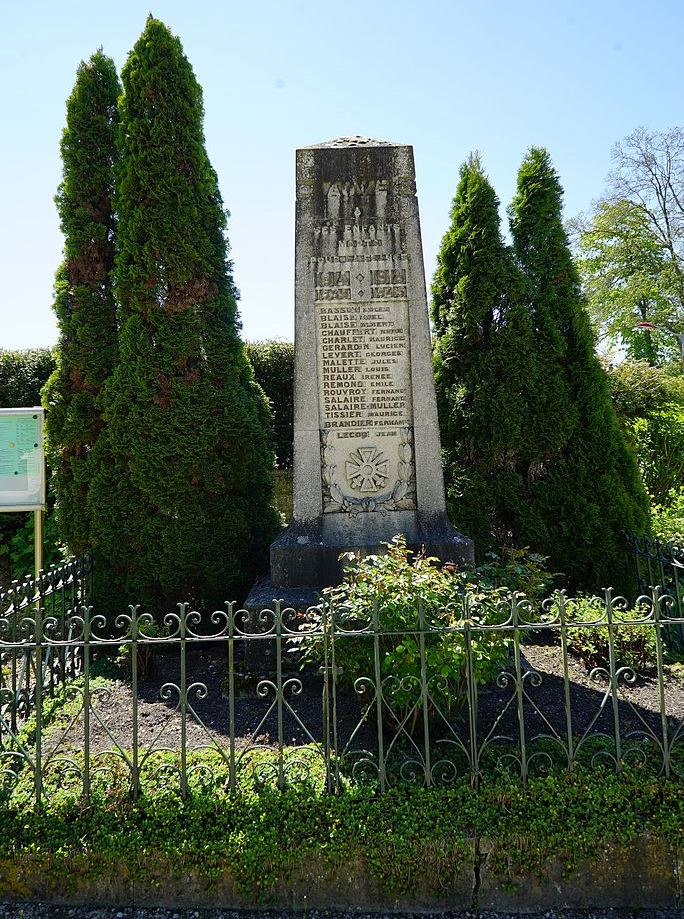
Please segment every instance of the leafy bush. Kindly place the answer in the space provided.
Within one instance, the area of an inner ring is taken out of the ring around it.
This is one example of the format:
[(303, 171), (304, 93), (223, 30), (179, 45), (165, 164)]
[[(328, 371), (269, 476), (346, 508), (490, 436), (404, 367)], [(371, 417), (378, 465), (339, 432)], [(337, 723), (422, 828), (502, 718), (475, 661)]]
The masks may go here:
[[(652, 624), (633, 625), (629, 624), (648, 616), (647, 608), (614, 611), (614, 625), (613, 630), (616, 668), (628, 667), (639, 673), (651, 670), (656, 666), (656, 640), (655, 629)], [(568, 648), (581, 659), (587, 668), (609, 668), (609, 630), (607, 625), (595, 626), (582, 626), (568, 629)], [(566, 600), (565, 606), (567, 619), (576, 622), (605, 621), (606, 606), (604, 598), (587, 596)]]
[(625, 361), (619, 364), (607, 366), (614, 404), (621, 422), (637, 456), (641, 472), (651, 500), (651, 527), (655, 535), (664, 540), (684, 540), (684, 400), (684, 378), (678, 371), (675, 375), (665, 369), (651, 366), (645, 362)]
[(664, 541), (669, 541), (684, 544), (684, 486), (677, 489), (672, 489), (663, 503), (651, 504), (651, 522), (654, 535)]
[(547, 558), (527, 548), (502, 547), (501, 555), (491, 552), (486, 554), (486, 561), (475, 569), (474, 574), (475, 580), (482, 585), (492, 587), (504, 587), (512, 592), (523, 593), (530, 601), (535, 602), (547, 595), (557, 575), (550, 573), (546, 567)]
[[(466, 674), (465, 638), (462, 631), (449, 631), (466, 617), (475, 623), (507, 618), (500, 605), (510, 596), (506, 589), (479, 585), (465, 573), (440, 565), (437, 559), (412, 553), (406, 546), (404, 538), (397, 536), (389, 543), (387, 554), (350, 560), (342, 585), (325, 590), (325, 598), (331, 609), (335, 628), (358, 634), (368, 628), (381, 633), (379, 662), (383, 701), (383, 718), (391, 728), (406, 724), (409, 731), (419, 727), (421, 716), (421, 654), (419, 628), (432, 629), (425, 637), (425, 675), (431, 698), (429, 705), (430, 715), (436, 715), (435, 705), (445, 714), (465, 702)], [(363, 708), (371, 705), (369, 680), (375, 680), (374, 638), (352, 634), (335, 640), (336, 666), (341, 667), (341, 680), (356, 690)], [(476, 680), (482, 683), (495, 678), (506, 659), (510, 642), (504, 635), (492, 632), (472, 634), (472, 646)], [(319, 637), (302, 639), (305, 660), (320, 663), (323, 659), (323, 640)], [(312, 613), (315, 624), (319, 624), (318, 613)], [(422, 603), (423, 621), (418, 604)]]

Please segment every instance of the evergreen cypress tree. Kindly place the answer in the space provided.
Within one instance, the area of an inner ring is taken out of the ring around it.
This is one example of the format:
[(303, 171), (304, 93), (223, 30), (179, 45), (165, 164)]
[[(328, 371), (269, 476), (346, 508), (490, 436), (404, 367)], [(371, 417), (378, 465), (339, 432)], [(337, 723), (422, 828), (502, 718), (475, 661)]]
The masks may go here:
[(498, 200), (476, 155), (461, 167), (460, 180), (452, 208), (450, 228), (443, 238), (432, 288), (432, 315), (435, 332), (435, 373), (450, 517), (459, 530), (474, 539), (478, 558), (488, 551), (516, 544), (520, 508), (525, 505), (527, 472), (538, 450), (530, 435), (532, 399), (540, 386), (530, 318), (521, 300), (521, 280), (501, 236)]
[(81, 553), (91, 546), (91, 531), (87, 503), (91, 469), (92, 450), (103, 424), (97, 402), (103, 384), (113, 368), (116, 351), (116, 324), (111, 272), (113, 266), (115, 221), (112, 202), (113, 180), (120, 85), (113, 61), (100, 50), (78, 68), (75, 86), (67, 102), (66, 126), (60, 143), (64, 174), (56, 198), (64, 238), (64, 259), (56, 275), (54, 305), (60, 332), (56, 367), (41, 393), (46, 411), (46, 448), (56, 502), (56, 515), (59, 537), (73, 553)]
[[(529, 306), (535, 328), (537, 352), (546, 364), (543, 385), (546, 391), (545, 423), (550, 435), (561, 436), (532, 471), (528, 510), (521, 518), (518, 538), (522, 544), (531, 544), (550, 556), (554, 568), (565, 573), (573, 586), (595, 589), (611, 585), (622, 590), (629, 584), (622, 531), (647, 529), (647, 504), (634, 458), (626, 446), (611, 401), (607, 378), (595, 354), (593, 333), (582, 298), (579, 279), (562, 222), (562, 188), (546, 150), (532, 148), (519, 170), (517, 192), (510, 213), (515, 255), (526, 280)], [(545, 520), (543, 544), (537, 544)]]
[(119, 307), (119, 361), (103, 393), (105, 428), (98, 445), (91, 499), (99, 569), (98, 600), (105, 607), (137, 601), (158, 609), (184, 599), (215, 604), (236, 597), (267, 564), (267, 550), (279, 524), (272, 505), (274, 460), (269, 431), (270, 418), (266, 399), (255, 381), (239, 335), (239, 322), (225, 234), (225, 216), (216, 176), (204, 148), (202, 93), (180, 43), (161, 22), (150, 17), (122, 72), (121, 145), (117, 187), (118, 232), (115, 274)]

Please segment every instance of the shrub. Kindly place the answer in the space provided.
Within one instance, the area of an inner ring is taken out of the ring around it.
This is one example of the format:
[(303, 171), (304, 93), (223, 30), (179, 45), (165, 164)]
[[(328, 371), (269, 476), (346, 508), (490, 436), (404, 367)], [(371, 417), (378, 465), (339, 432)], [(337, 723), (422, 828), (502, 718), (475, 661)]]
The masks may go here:
[[(615, 610), (613, 630), (616, 668), (627, 667), (638, 673), (652, 670), (656, 665), (656, 642), (655, 627), (649, 623), (638, 625), (628, 624), (648, 617), (648, 608), (629, 610)], [(588, 670), (598, 667), (609, 669), (609, 626), (586, 626), (568, 628), (568, 646), (571, 652), (581, 659)], [(566, 600), (565, 605), (567, 619), (576, 622), (606, 621), (606, 603), (603, 598), (595, 596), (585, 596)]]
[(42, 394), (46, 413), (46, 453), (51, 469), (51, 481), (56, 502), (55, 511), (60, 537), (71, 551), (79, 555), (93, 546), (87, 498), (90, 485), (92, 452), (103, 424), (98, 399), (105, 381), (112, 371), (116, 354), (116, 315), (112, 278), (116, 224), (113, 201), (114, 169), (118, 123), (117, 100), (121, 90), (113, 61), (100, 51), (78, 67), (76, 83), (67, 103), (67, 119), (61, 142), (63, 175), (56, 199), (64, 241), (64, 259), (56, 274), (54, 308), (60, 329), (57, 365)]
[(654, 535), (664, 541), (671, 541), (684, 546), (684, 486), (677, 489), (672, 489), (666, 497), (663, 503), (654, 503), (651, 508), (651, 522)]
[[(445, 714), (465, 701), (466, 673), (465, 637), (462, 631), (448, 631), (466, 618), (476, 622), (506, 619), (509, 593), (505, 588), (493, 588), (479, 585), (465, 573), (440, 565), (437, 559), (418, 554), (412, 559), (403, 537), (394, 537), (384, 555), (349, 560), (342, 585), (325, 590), (325, 602), (330, 605), (335, 628), (355, 633), (369, 628), (380, 632), (380, 672), (383, 700), (383, 718), (394, 729), (406, 721), (409, 732), (418, 727), (421, 717), (421, 654), (418, 628), (433, 628), (425, 637), (425, 674), (431, 697), (431, 714), (436, 714), (432, 702)], [(336, 666), (341, 667), (341, 681), (356, 690), (364, 707), (370, 706), (369, 682), (375, 678), (374, 642), (372, 638), (352, 634), (335, 640)], [(476, 681), (485, 682), (494, 678), (506, 660), (509, 643), (505, 636), (493, 632), (473, 633), (472, 642)], [(305, 660), (321, 663), (324, 650), (322, 639), (302, 638)], [(312, 613), (314, 624), (320, 624), (320, 616)], [(422, 605), (424, 621), (419, 611), (419, 601)]]
[(596, 356), (594, 337), (562, 218), (562, 188), (547, 151), (532, 147), (519, 170), (517, 192), (510, 211), (513, 245), (518, 265), (524, 275), (535, 332), (535, 346), (544, 363), (544, 386), (553, 386), (554, 395), (544, 408), (543, 423), (551, 430), (564, 433), (551, 444), (547, 455), (528, 471), (529, 497), (518, 509), (518, 544), (529, 544), (550, 557), (552, 566), (564, 572), (575, 589), (595, 590), (609, 583), (623, 593), (631, 588), (631, 575), (624, 549), (624, 529), (642, 532), (648, 527), (647, 498), (640, 479), (636, 460), (626, 443), (611, 400), (607, 377)]
[(150, 610), (162, 610), (180, 600), (211, 606), (243, 595), (256, 575), (268, 567), (268, 548), (281, 523), (273, 506), (273, 460), (268, 403), (255, 380), (240, 337), (237, 295), (227, 251), (226, 217), (216, 175), (204, 146), (202, 92), (178, 38), (151, 15), (122, 72), (123, 94), (120, 100), (121, 142), (117, 180), (117, 252), (114, 272), (119, 318), (118, 361), (102, 392), (103, 429), (95, 446), (89, 499), (94, 530), (96, 600), (101, 608), (118, 609), (130, 602), (141, 602)]
[(505, 245), (500, 229), (498, 200), (476, 156), (463, 165), (448, 229), (441, 244), (432, 290), (432, 314), (435, 330), (435, 373), (449, 512), (455, 525), (474, 540), (478, 561), (500, 546), (526, 546), (549, 557), (554, 570), (563, 572), (574, 589), (596, 589), (607, 582), (627, 591), (629, 572), (625, 564), (623, 532), (626, 528), (643, 532), (647, 526), (647, 503), (634, 458), (627, 448), (610, 399), (606, 376), (594, 353), (594, 342), (562, 221), (562, 189), (545, 150), (532, 149), (519, 171), (517, 195), (510, 210), (513, 247)]
[(53, 352), (46, 348), (38, 348), (24, 350), (8, 351), (0, 349), (0, 407), (32, 407), (41, 405), (41, 390), (56, 365)]

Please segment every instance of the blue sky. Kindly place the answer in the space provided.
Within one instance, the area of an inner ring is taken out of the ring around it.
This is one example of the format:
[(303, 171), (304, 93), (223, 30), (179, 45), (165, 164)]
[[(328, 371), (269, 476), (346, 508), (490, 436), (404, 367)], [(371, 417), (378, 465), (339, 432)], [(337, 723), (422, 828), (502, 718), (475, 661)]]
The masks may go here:
[(185, 0), (120, 0), (113, 4), (67, 0), (1, 0), (0, 83), (3, 87), (0, 156), (0, 348), (52, 345), (58, 336), (51, 308), (52, 284), (62, 245), (53, 198), (60, 177), (59, 138), (78, 62), (102, 45), (120, 69), (151, 11), (179, 35), (205, 93), (205, 138), (231, 218), (229, 229), (245, 337), (292, 337), (293, 324), (294, 148), (344, 135), (357, 134), (414, 144), (426, 270), (429, 281), (457, 182), (459, 165), (471, 150), (478, 149), (505, 209), (513, 195), (517, 168), (530, 144), (549, 148), (566, 190), (566, 215), (587, 209), (603, 189), (612, 144), (640, 124), (659, 130), (681, 123), (681, 47), (684, 36), (684, 4), (679, 0), (389, 0), (260, 0)]

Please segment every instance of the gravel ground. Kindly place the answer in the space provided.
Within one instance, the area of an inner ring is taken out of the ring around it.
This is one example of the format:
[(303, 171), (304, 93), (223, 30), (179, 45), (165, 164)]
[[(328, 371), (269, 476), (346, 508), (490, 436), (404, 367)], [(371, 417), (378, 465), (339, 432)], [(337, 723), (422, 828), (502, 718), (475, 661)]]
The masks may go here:
[(393, 912), (385, 914), (377, 912), (373, 913), (311, 910), (294, 912), (286, 911), (186, 910), (158, 909), (129, 909), (55, 906), (38, 903), (21, 905), (0, 903), (0, 918), (9, 917), (16, 919), (383, 919), (393, 917), (400, 919), (409, 919), (414, 916), (418, 919), (505, 919), (524, 916), (524, 919), (682, 919), (684, 913), (683, 909), (661, 910), (593, 910), (585, 911), (565, 910), (528, 913), (477, 912), (401, 913)]

